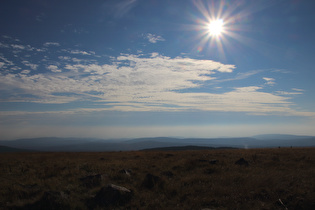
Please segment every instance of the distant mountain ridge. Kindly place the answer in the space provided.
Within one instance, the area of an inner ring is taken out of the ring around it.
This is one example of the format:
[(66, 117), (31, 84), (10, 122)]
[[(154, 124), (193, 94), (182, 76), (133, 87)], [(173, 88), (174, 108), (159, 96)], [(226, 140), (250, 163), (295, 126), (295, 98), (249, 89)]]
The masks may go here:
[(284, 140), (299, 139), (303, 139), (315, 137), (313, 136), (295, 135), (281, 134), (261, 134), (263, 135), (257, 135), (252, 137), (254, 138), (264, 140)]
[(5, 146), (0, 146), (0, 153), (10, 153), (25, 152), (34, 152), (33, 150), (21, 149), (11, 147)]
[(48, 137), (40, 138), (20, 139), (8, 141), (0, 141), (0, 146), (4, 146), (17, 149), (41, 151), (59, 151), (72, 152), (85, 151), (89, 152), (96, 151), (118, 151), (139, 150), (155, 148), (194, 146), (203, 147), (211, 147), (216, 148), (220, 147), (247, 148), (261, 148), (284, 147), (311, 147), (315, 146), (315, 136), (300, 136), (276, 134), (269, 134), (267, 135), (258, 135), (253, 137), (223, 138), (183, 138), (157, 137), (129, 139), (119, 139), (109, 140), (89, 138), (66, 138)]

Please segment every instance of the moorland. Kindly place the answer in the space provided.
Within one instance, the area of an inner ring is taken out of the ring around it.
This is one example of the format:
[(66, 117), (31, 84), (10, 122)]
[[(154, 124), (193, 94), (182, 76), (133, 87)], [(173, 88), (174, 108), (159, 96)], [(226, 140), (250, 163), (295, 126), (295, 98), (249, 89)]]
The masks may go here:
[(187, 151), (140, 151), (106, 152), (27, 152), (0, 153), (0, 209), (315, 209), (315, 148), (283, 148), (261, 149), (230, 149)]

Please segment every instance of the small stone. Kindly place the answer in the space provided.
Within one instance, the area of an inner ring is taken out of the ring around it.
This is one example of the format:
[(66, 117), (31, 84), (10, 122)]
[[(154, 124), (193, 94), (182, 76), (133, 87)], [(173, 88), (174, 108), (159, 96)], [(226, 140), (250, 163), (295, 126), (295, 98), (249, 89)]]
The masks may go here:
[(236, 165), (245, 166), (249, 166), (249, 164), (244, 158), (240, 158), (239, 160), (235, 162)]

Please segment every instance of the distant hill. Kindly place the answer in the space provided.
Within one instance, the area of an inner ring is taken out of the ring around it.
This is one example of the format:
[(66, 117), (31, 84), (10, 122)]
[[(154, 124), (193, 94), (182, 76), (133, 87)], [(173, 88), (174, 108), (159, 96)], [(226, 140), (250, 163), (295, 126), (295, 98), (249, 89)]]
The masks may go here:
[(293, 140), (302, 139), (313, 138), (313, 136), (309, 136), (295, 135), (279, 134), (265, 134), (261, 135), (257, 135), (252, 137), (257, 139), (264, 140)]
[(228, 147), (216, 147), (218, 148), (212, 147), (198, 146), (194, 146), (188, 145), (190, 146), (186, 146), (170, 147), (158, 147), (154, 148), (144, 149), (141, 151), (181, 151), (198, 150), (206, 150), (223, 149), (234, 149), (236, 148)]
[(19, 152), (35, 152), (32, 150), (21, 149), (5, 146), (0, 146), (0, 153), (4, 153)]
[(166, 137), (144, 138), (130, 139), (132, 140), (120, 139), (110, 140), (86, 138), (64, 138), (48, 137), (42, 138), (20, 139), (8, 141), (0, 141), (0, 145), (13, 148), (26, 150), (47, 151), (57, 151), (74, 152), (85, 151), (89, 152), (96, 151), (124, 151), (139, 150), (155, 148), (181, 147), (190, 146), (205, 147), (216, 148), (220, 147), (237, 148), (262, 148), (285, 147), (315, 147), (315, 136), (300, 136), (276, 134), (271, 134), (269, 135), (260, 135), (252, 137), (232, 138), (174, 138)]

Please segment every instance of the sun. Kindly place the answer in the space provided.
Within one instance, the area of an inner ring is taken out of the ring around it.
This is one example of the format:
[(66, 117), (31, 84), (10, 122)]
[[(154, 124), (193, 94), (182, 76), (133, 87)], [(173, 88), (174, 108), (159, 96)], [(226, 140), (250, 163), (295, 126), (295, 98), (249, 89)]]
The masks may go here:
[(212, 36), (219, 36), (223, 33), (224, 29), (224, 23), (222, 19), (217, 19), (212, 21), (207, 25), (209, 26), (207, 26), (209, 34)]

